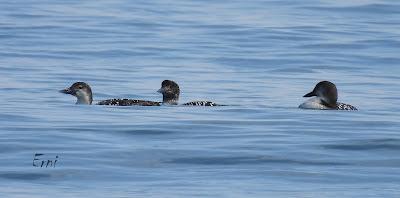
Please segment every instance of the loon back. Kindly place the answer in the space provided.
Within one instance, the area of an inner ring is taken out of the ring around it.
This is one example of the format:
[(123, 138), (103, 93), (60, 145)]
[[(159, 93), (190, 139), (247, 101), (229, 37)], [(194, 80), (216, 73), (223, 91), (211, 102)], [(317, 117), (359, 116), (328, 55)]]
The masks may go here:
[(226, 106), (224, 105), (220, 105), (210, 101), (193, 101), (191, 102), (190, 102), (182, 104), (182, 105), (189, 106)]
[(342, 103), (337, 103), (336, 108), (336, 110), (345, 110), (350, 111), (355, 110), (355, 111), (359, 110), (355, 107), (351, 105)]
[(120, 106), (160, 106), (160, 102), (148, 101), (143, 100), (125, 99), (107, 99), (109, 100), (104, 100), (97, 103), (97, 105), (103, 105)]

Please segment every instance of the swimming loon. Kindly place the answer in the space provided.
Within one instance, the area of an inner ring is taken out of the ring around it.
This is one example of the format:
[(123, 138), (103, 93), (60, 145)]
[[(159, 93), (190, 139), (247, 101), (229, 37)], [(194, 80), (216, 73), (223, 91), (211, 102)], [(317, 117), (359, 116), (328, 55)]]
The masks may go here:
[[(92, 91), (90, 87), (87, 83), (83, 82), (75, 82), (73, 85), (68, 88), (59, 91), (62, 93), (67, 94), (69, 94), (74, 96), (78, 99), (77, 100), (76, 104), (86, 104), (88, 105), (92, 104), (93, 100)], [(142, 106), (160, 106), (161, 102), (157, 102), (141, 100), (125, 99), (107, 99), (109, 100), (104, 100), (97, 103), (97, 105), (104, 105), (125, 106), (131, 106), (135, 105)]]
[[(169, 80), (164, 80), (161, 85), (161, 88), (157, 91), (162, 94), (163, 94), (163, 104), (176, 105), (178, 104), (179, 97), (180, 93), (180, 89), (177, 83), (173, 81)], [(219, 105), (215, 103), (208, 101), (191, 101), (193, 102), (188, 102), (181, 105), (190, 106), (222, 106), (224, 105)]]
[(316, 97), (309, 100), (308, 100), (299, 106), (299, 108), (308, 109), (312, 109), (333, 110), (357, 110), (357, 108), (351, 105), (337, 102), (338, 96), (336, 85), (331, 82), (327, 81), (320, 81), (315, 87), (313, 91), (303, 96), (304, 97), (309, 97), (316, 96)]

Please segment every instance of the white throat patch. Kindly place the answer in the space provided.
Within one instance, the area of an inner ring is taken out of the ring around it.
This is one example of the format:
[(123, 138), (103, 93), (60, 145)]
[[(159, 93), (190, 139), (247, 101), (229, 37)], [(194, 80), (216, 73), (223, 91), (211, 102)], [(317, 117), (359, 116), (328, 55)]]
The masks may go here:
[(90, 104), (90, 97), (87, 93), (82, 90), (78, 90), (76, 93), (77, 100), (76, 104)]

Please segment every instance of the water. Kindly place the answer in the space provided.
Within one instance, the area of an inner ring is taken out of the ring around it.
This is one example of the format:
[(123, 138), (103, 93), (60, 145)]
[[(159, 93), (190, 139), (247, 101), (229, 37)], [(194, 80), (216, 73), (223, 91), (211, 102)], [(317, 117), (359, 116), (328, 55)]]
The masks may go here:
[[(282, 1), (263, 0), (237, 1), (164, 0), (68, 1), (2, 1), (0, 7), (0, 197), (263, 197), (400, 197), (400, 146), (399, 127), (400, 57), (400, 2), (387, 0), (330, 1), (326, 0)], [(155, 92), (163, 79), (175, 80), (181, 87), (181, 102), (204, 99), (232, 106), (211, 108), (197, 107), (115, 107), (74, 105), (75, 98), (56, 92), (76, 81), (85, 81), (92, 86), (95, 100), (119, 97), (154, 100), (161, 100), (161, 95)], [(319, 111), (301, 110), (296, 107), (305, 100), (301, 98), (320, 80), (329, 80), (336, 83), (340, 93), (339, 100), (359, 107), (359, 112)], [(40, 159), (58, 160), (55, 168), (40, 168), (32, 165), (35, 154), (45, 154)]]

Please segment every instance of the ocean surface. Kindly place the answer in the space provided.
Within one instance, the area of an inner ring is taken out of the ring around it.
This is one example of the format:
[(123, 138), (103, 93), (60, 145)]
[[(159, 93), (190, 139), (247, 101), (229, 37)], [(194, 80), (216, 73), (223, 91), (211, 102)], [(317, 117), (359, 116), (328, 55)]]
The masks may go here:
[[(251, 0), (245, 1), (203, 0), (118, 0), (110, 1), (66, 0), (62, 1), (40, 0), (26, 0), (6, 1), (0, 1), (0, 197), (36, 198), (93, 197), (160, 197), (167, 198), (184, 197), (228, 197), (400, 197), (400, 0)], [(163, 79), (175, 80), (181, 87), (181, 103), (196, 100), (208, 100), (230, 106), (214, 107), (194, 107), (172, 106), (150, 107), (123, 107), (75, 105), (75, 97), (57, 92), (77, 81), (84, 81), (91, 85), (95, 101), (111, 98), (129, 98), (159, 101), (163, 98), (157, 91)], [(304, 100), (302, 96), (312, 90), (315, 84), (322, 80), (330, 80), (338, 86), (340, 101), (359, 107), (359, 111), (319, 111), (297, 109)], [(41, 161), (51, 160), (54, 166), (41, 167)]]

